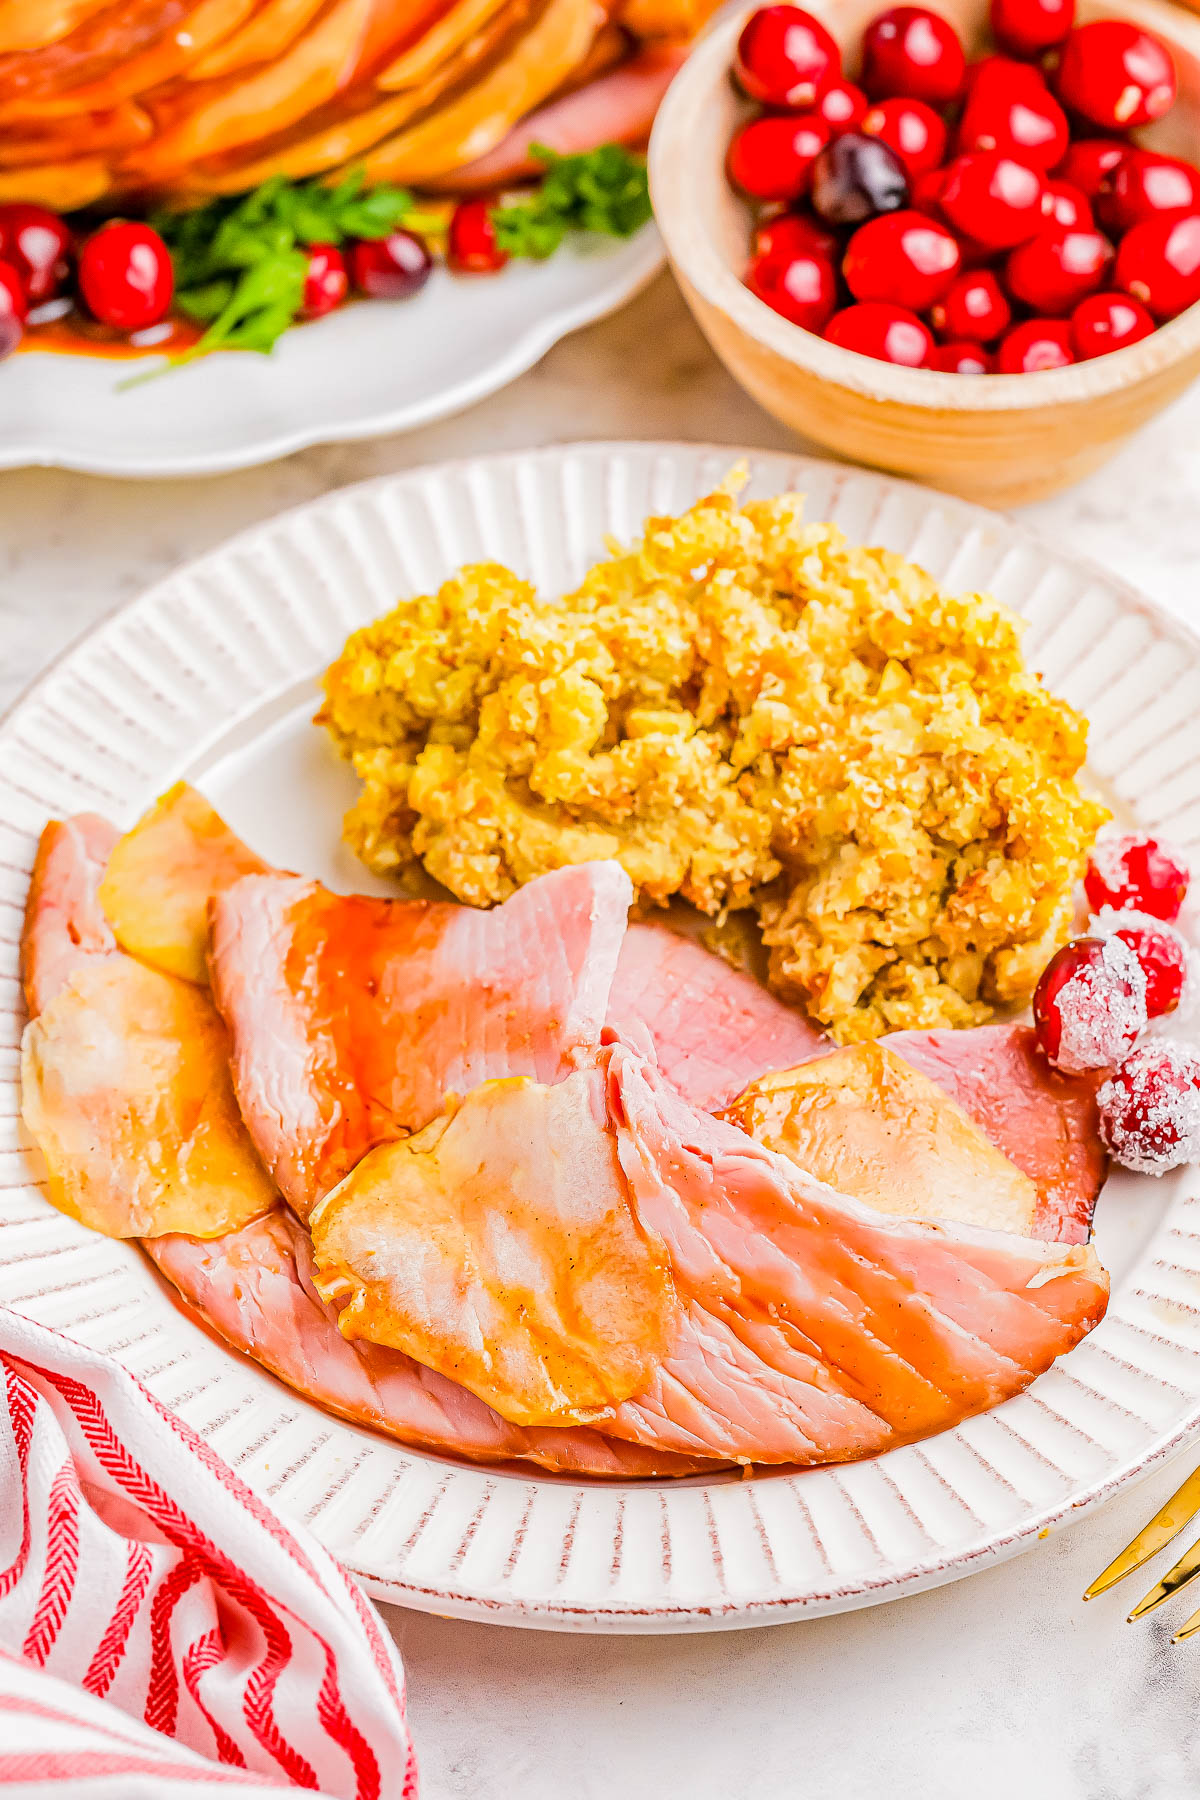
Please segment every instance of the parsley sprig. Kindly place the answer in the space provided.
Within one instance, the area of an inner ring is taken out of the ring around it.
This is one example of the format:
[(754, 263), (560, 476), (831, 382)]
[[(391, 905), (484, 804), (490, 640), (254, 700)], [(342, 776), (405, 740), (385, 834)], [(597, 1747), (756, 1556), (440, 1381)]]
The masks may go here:
[(652, 217), (644, 160), (615, 143), (584, 153), (563, 156), (536, 144), (529, 154), (546, 168), (540, 186), (528, 196), (494, 209), (492, 215), (498, 245), (512, 256), (545, 259), (558, 249), (569, 231), (577, 230), (622, 238), (630, 237)]

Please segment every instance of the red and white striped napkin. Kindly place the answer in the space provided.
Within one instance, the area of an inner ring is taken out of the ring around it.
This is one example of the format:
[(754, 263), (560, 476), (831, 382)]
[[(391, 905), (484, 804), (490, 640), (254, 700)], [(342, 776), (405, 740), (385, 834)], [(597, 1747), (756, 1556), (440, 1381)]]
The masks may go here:
[(417, 1780), (399, 1659), (365, 1597), (337, 1562), (306, 1533), (285, 1524), (197, 1435), (119, 1366), (13, 1313), (0, 1311), (0, 1369), (5, 1383), (0, 1435), (0, 1795), (69, 1795), (72, 1800), (180, 1800), (211, 1787), (256, 1797), (303, 1789), (336, 1800), (416, 1800)]

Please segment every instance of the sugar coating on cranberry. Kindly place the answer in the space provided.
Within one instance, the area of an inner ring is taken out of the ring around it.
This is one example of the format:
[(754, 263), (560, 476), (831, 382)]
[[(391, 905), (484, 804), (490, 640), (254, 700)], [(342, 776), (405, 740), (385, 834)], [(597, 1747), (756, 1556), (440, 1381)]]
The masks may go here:
[(1064, 1073), (1075, 1074), (1116, 1066), (1137, 1041), (1147, 1025), (1146, 978), (1134, 952), (1119, 938), (1086, 937), (1072, 940), (1053, 956), (1040, 978), (1032, 1003), (1038, 1042), (1050, 1062)]
[(1111, 1155), (1121, 1166), (1137, 1173), (1160, 1176), (1181, 1165), (1200, 1161), (1200, 1052), (1170, 1040), (1157, 1039), (1134, 1050), (1098, 1092), (1100, 1137)]
[(1192, 987), (1194, 956), (1192, 947), (1176, 926), (1133, 909), (1105, 908), (1092, 918), (1088, 928), (1090, 935), (1101, 938), (1119, 937), (1137, 957), (1146, 979), (1146, 1006), (1149, 1019), (1162, 1018), (1177, 1010), (1185, 992)]
[(1178, 852), (1147, 834), (1128, 832), (1102, 836), (1094, 846), (1084, 877), (1084, 889), (1089, 904), (1095, 913), (1104, 908), (1133, 909), (1170, 923), (1178, 917), (1189, 887), (1189, 867)]

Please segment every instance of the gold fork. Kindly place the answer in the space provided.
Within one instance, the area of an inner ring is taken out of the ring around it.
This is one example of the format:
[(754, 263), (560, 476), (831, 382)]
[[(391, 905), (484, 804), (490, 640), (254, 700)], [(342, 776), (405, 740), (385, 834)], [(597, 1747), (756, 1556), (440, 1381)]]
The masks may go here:
[[(1172, 1540), (1200, 1511), (1200, 1471), (1198, 1467), (1135, 1538), (1090, 1585), (1083, 1596), (1086, 1601), (1094, 1598), (1146, 1563)], [(1129, 1623), (1152, 1611), (1168, 1598), (1186, 1587), (1200, 1576), (1200, 1540), (1196, 1541), (1138, 1603), (1127, 1617)], [(1200, 1611), (1196, 1611), (1175, 1633), (1172, 1641), (1177, 1644), (1200, 1632)]]

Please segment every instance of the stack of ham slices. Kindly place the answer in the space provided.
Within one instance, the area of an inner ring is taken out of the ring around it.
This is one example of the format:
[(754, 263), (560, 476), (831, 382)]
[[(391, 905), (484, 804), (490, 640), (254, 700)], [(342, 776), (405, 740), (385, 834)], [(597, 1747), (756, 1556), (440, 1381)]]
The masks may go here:
[(193, 1316), (317, 1403), (410, 1443), (481, 1460), (523, 1459), (555, 1470), (619, 1478), (679, 1475), (727, 1464), (809, 1465), (865, 1457), (943, 1429), (1018, 1392), (1101, 1319), (1109, 1286), (1087, 1238), (1105, 1167), (1095, 1131), (1094, 1084), (1052, 1072), (1022, 1026), (911, 1034), (839, 1051), (752, 979), (670, 929), (628, 922), (631, 883), (616, 862), (585, 863), (542, 876), (490, 913), (445, 902), (343, 896), (263, 864), (192, 789), (177, 787), (124, 837), (91, 815), (46, 827), (30, 893), (22, 956), (31, 1019), (23, 1045), (23, 1114), (46, 1160), (51, 1200), (91, 1227), (140, 1241)]

